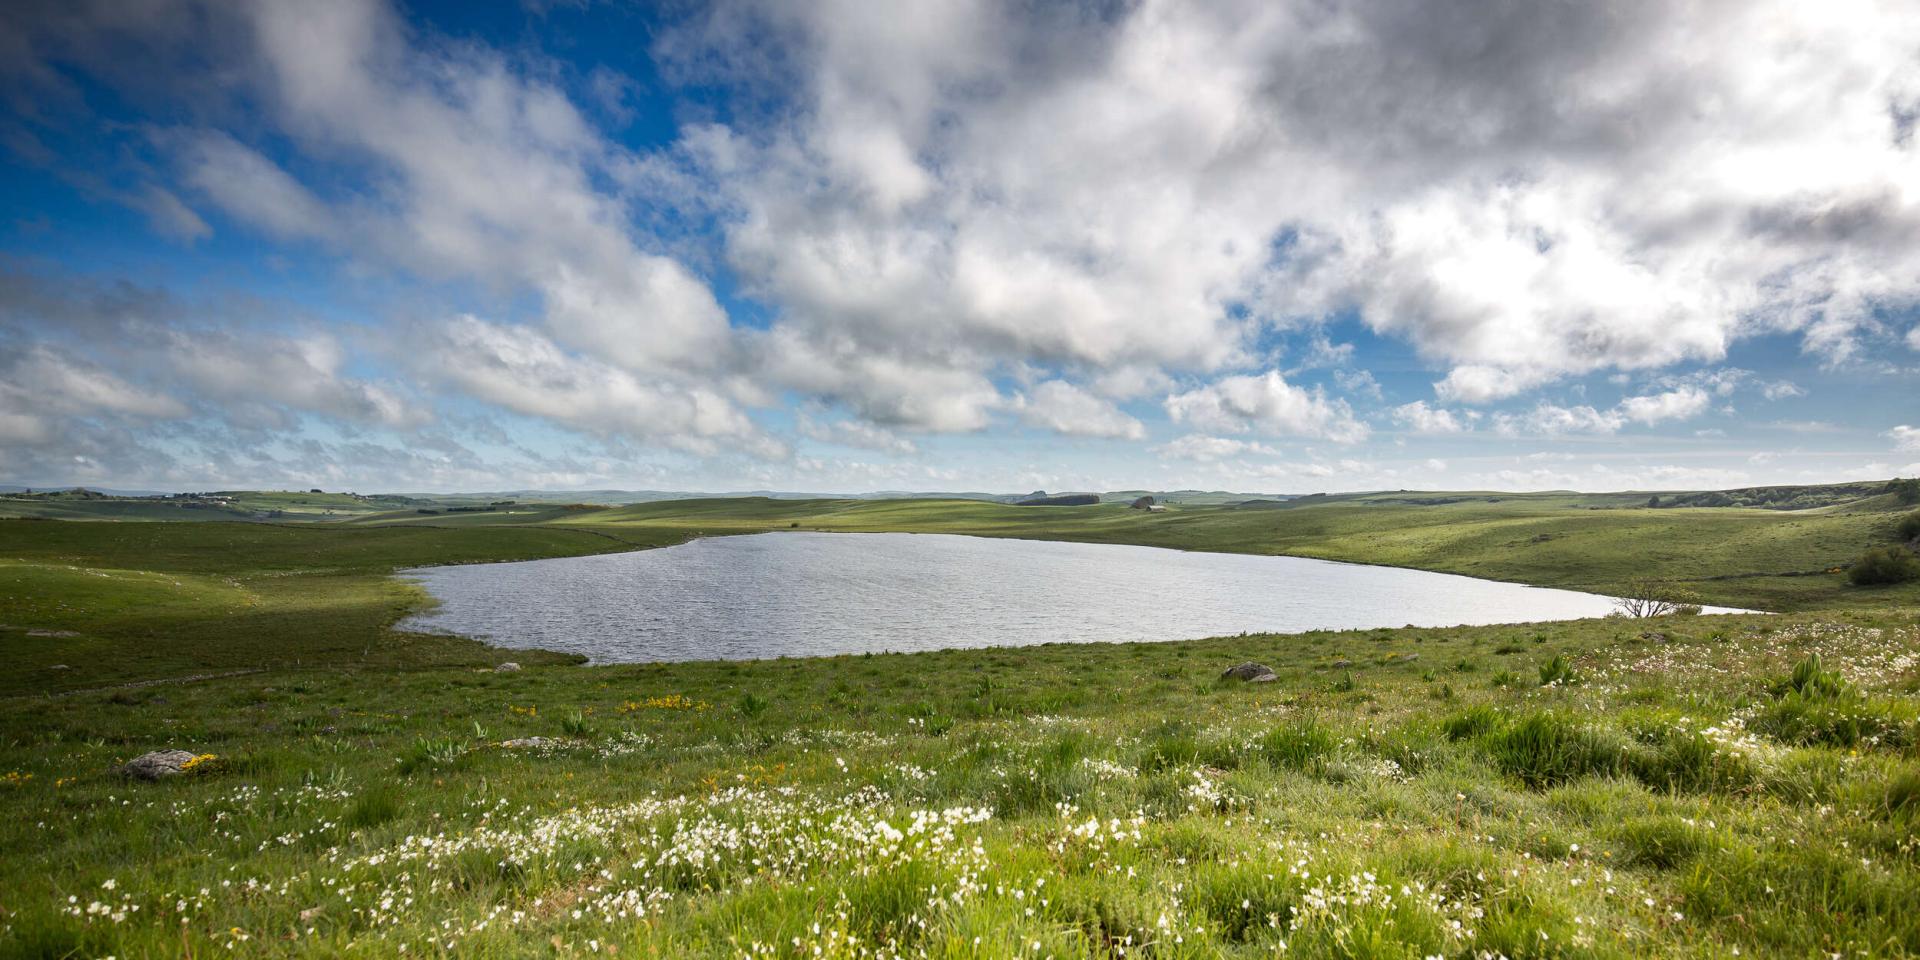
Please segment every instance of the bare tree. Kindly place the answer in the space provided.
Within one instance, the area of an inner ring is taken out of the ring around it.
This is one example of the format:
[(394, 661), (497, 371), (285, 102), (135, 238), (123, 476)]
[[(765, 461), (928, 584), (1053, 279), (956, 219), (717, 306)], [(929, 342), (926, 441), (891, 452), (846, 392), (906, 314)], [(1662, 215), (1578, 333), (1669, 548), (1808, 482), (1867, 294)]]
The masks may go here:
[(1644, 578), (1632, 578), (1624, 584), (1616, 601), (1616, 613), (1627, 617), (1638, 618), (1660, 617), (1675, 614), (1696, 614), (1700, 612), (1700, 599), (1695, 593), (1670, 582)]

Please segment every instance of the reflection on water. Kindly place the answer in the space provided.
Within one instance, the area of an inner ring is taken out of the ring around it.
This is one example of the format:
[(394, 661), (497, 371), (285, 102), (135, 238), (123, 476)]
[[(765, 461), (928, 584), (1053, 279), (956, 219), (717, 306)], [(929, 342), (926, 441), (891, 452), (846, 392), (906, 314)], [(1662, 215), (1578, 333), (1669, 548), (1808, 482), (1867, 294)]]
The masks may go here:
[(790, 532), (705, 539), (663, 549), (573, 558), (408, 570), (442, 603), (435, 611), (408, 621), (405, 628), (454, 632), (508, 646), (580, 653), (597, 662), (741, 659), (1049, 643), (1172, 640), (1251, 632), (1522, 622), (1600, 616), (1613, 609), (1606, 597), (1433, 573), (1304, 559), (1174, 551), (1159, 548), (935, 535)]

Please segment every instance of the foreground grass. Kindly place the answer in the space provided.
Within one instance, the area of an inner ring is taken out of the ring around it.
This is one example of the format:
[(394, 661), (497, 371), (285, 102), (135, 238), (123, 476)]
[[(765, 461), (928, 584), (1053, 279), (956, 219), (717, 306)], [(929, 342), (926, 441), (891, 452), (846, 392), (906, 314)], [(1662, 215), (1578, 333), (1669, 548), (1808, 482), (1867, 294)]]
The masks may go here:
[[(1920, 768), (1915, 762), (1920, 610), (1840, 616), (1736, 617), (1238, 637), (1188, 643), (1049, 647), (831, 659), (606, 667), (536, 666), (515, 674), (453, 667), (399, 672), (292, 670), (178, 686), (5, 701), (0, 716), (0, 956), (1104, 956), (1561, 957), (1790, 955), (1903, 956), (1920, 953)], [(162, 745), (213, 755), (185, 777), (155, 785), (121, 780), (112, 765)], [(1245, 658), (1276, 668), (1274, 684), (1219, 682), (1220, 670)]]

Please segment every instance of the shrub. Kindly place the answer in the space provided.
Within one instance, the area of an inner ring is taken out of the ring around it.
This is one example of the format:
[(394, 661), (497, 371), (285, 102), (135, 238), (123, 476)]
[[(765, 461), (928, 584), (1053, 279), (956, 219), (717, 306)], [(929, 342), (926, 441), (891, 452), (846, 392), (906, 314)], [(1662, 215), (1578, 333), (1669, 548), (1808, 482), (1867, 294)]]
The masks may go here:
[(1888, 815), (1895, 817), (1908, 817), (1920, 813), (1920, 769), (1908, 769), (1893, 778), (1887, 786), (1884, 799), (1884, 807)]
[(1622, 846), (1620, 862), (1624, 865), (1670, 869), (1692, 858), (1703, 846), (1699, 830), (1674, 816), (1650, 816), (1628, 819), (1612, 831), (1612, 838)]
[(1896, 535), (1900, 541), (1905, 542), (1920, 540), (1920, 511), (1914, 511), (1904, 516), (1897, 524), (1895, 529)]
[(1848, 578), (1855, 586), (1874, 586), (1898, 584), (1920, 579), (1920, 560), (1912, 552), (1897, 546), (1870, 548), (1848, 568)]
[(1588, 775), (1613, 775), (1621, 771), (1623, 752), (1618, 743), (1567, 718), (1551, 713), (1534, 713), (1486, 739), (1488, 752), (1498, 767), (1531, 787), (1555, 786)]
[(1313, 717), (1306, 715), (1285, 726), (1276, 728), (1260, 738), (1258, 742), (1259, 753), (1268, 762), (1281, 767), (1297, 770), (1306, 770), (1316, 768), (1324, 758), (1333, 752), (1336, 742), (1334, 736)]
[(571, 712), (561, 720), (562, 731), (566, 736), (574, 738), (587, 738), (595, 735), (596, 729), (583, 712), (576, 710)]
[(1826, 698), (1847, 696), (1853, 693), (1853, 687), (1838, 673), (1824, 668), (1823, 662), (1818, 653), (1813, 653), (1797, 663), (1787, 677), (1775, 682), (1770, 690), (1774, 696), (1781, 697), (1793, 692), (1807, 697)]
[(1476, 739), (1498, 728), (1500, 717), (1499, 712), (1490, 706), (1482, 704), (1450, 717), (1442, 723), (1442, 730), (1449, 740), (1458, 741)]
[(1163, 724), (1145, 737), (1145, 746), (1138, 766), (1144, 772), (1154, 772), (1192, 765), (1199, 758), (1200, 746), (1196, 738), (1185, 725), (1175, 723)]
[(406, 775), (425, 768), (449, 768), (461, 763), (467, 756), (466, 744), (457, 739), (417, 739), (399, 760), (399, 773)]
[(1697, 731), (1674, 730), (1667, 733), (1661, 741), (1651, 748), (1640, 748), (1631, 753), (1628, 763), (1635, 776), (1650, 787), (1670, 791), (1705, 792), (1718, 790), (1731, 791), (1748, 787), (1755, 779), (1755, 773), (1750, 763), (1738, 753), (1718, 749), (1712, 740)]
[(1538, 669), (1541, 685), (1569, 685), (1579, 681), (1570, 662), (1564, 655), (1556, 655), (1552, 660), (1540, 665)]
[(343, 821), (349, 829), (361, 829), (380, 825), (396, 818), (400, 811), (399, 792), (392, 782), (383, 781), (365, 787), (357, 794)]

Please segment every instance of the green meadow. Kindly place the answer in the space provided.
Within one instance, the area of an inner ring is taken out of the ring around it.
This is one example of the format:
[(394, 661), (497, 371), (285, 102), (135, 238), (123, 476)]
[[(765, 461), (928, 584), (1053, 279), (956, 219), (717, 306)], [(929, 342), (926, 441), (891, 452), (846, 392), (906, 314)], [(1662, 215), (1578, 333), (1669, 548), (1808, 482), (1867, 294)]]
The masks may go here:
[[(453, 511), (437, 503), (285, 523), (129, 522), (114, 507), (62, 504), (81, 520), (0, 519), (0, 863), (0, 957), (1553, 957), (1914, 956), (1920, 939), (1920, 584), (1853, 586), (1841, 570), (1868, 548), (1893, 544), (1907, 507), (1867, 490), (1803, 509), (1645, 506), (1646, 495), (1390, 494), (1133, 511), (1121, 505), (1039, 508), (974, 501), (714, 500)], [(413, 565), (525, 559), (664, 546), (697, 536), (787, 530), (946, 532), (1321, 557), (1601, 591), (1649, 576), (1715, 603), (1773, 613), (1249, 636), (1176, 643), (1044, 647), (774, 661), (602, 666), (393, 629), (429, 598), (391, 573)], [(201, 757), (187, 773), (152, 784), (122, 778), (119, 763), (167, 746)], [(1221, 679), (1223, 669), (1250, 659), (1273, 668), (1271, 683)]]

